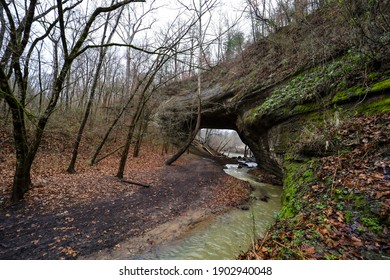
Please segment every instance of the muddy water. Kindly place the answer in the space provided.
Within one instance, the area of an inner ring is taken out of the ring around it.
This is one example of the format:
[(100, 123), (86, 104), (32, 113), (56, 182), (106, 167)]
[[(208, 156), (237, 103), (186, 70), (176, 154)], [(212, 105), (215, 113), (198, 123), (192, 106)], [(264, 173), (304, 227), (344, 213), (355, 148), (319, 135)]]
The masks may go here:
[[(269, 224), (274, 221), (276, 213), (280, 210), (281, 204), (281, 187), (256, 182), (255, 178), (247, 173), (248, 169), (244, 168), (239, 169), (234, 166), (230, 166), (224, 171), (230, 175), (249, 182), (253, 186), (254, 190), (251, 196), (253, 198), (248, 205), (250, 210), (241, 210), (235, 208), (222, 215), (200, 223), (183, 236), (178, 240), (153, 248), (153, 250), (138, 256), (134, 259), (146, 259), (155, 260), (160, 259), (171, 260), (175, 259), (186, 260), (208, 260), (235, 259), (240, 253), (248, 250), (252, 245), (254, 240), (258, 237), (264, 235)], [(260, 198), (269, 200), (267, 202), (260, 200)]]

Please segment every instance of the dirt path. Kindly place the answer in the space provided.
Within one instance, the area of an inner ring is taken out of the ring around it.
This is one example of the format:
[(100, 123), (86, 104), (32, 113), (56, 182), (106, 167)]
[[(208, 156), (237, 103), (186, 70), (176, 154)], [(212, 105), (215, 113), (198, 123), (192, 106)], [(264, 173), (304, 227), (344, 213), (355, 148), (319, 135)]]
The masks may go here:
[[(222, 210), (224, 205), (233, 203), (228, 200), (222, 201), (218, 200), (219, 194), (227, 184), (232, 183), (232, 179), (223, 173), (221, 165), (211, 161), (188, 155), (186, 160), (173, 166), (164, 166), (155, 170), (154, 184), (150, 189), (121, 183), (114, 177), (103, 175), (94, 178), (88, 183), (77, 182), (77, 176), (72, 182), (73, 188), (77, 189), (82, 197), (84, 188), (87, 192), (90, 187), (99, 188), (101, 194), (94, 199), (85, 201), (81, 199), (79, 203), (68, 203), (59, 197), (56, 206), (48, 208), (41, 205), (46, 202), (34, 196), (27, 197), (20, 205), (0, 208), (0, 259), (54, 259), (99, 258), (126, 258), (148, 247), (178, 235), (193, 223), (203, 219), (208, 215)], [(48, 178), (43, 187), (38, 184), (32, 192), (38, 192), (40, 188), (49, 188), (51, 182)], [(105, 190), (113, 185), (112, 190)], [(147, 172), (154, 172), (152, 168)]]

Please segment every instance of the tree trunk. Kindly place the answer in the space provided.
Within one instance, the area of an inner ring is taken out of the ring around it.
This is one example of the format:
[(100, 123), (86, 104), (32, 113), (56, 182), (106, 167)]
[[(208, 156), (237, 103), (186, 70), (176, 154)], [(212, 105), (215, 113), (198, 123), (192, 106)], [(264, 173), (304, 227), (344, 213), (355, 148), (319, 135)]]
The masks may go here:
[[(91, 88), (91, 93), (89, 98), (84, 116), (81, 124), (75, 141), (73, 147), (72, 157), (69, 165), (67, 169), (67, 172), (72, 174), (76, 173), (75, 166), (78, 154), (78, 151), (79, 147), (85, 127), (87, 123), (90, 113), (94, 99), (95, 90), (96, 88), (96, 84), (94, 83), (92, 90)], [(99, 71), (100, 70), (97, 70), (95, 76), (96, 80), (98, 75)]]
[(167, 154), (169, 150), (169, 145), (170, 145), (169, 141), (164, 140), (163, 144), (162, 145), (161, 155)]
[(133, 152), (133, 157), (135, 158), (139, 156), (140, 149), (142, 141), (142, 137), (143, 136), (139, 135), (135, 144)]
[[(131, 143), (133, 136), (135, 126), (133, 121), (129, 128), (126, 141), (119, 165), (118, 170), (116, 177), (120, 178), (118, 179), (123, 179), (124, 172), (130, 148)], [(136, 117), (132, 118), (135, 119), (135, 118)]]
[(106, 133), (96, 150), (94, 154), (90, 160), (90, 165), (94, 165), (96, 162), (96, 160), (106, 142), (111, 132), (116, 125), (117, 123), (120, 119), (133, 99), (134, 98), (134, 94), (132, 94), (129, 98), (125, 105), (122, 108), (109, 128)]
[(12, 191), (12, 201), (15, 203), (21, 200), (31, 185), (31, 178), (30, 171), (33, 157), (29, 157), (29, 146), (27, 141), (27, 137), (25, 125), (25, 113), (23, 109), (23, 105), (19, 102), (13, 94), (13, 92), (8, 83), (6, 75), (3, 68), (0, 68), (0, 86), (1, 92), (11, 111), (13, 124), (13, 135), (16, 154), (16, 166)]
[(21, 154), (17, 153), (16, 166), (16, 167), (13, 184), (12, 193), (12, 202), (15, 203), (21, 200), (24, 196), (24, 195), (29, 189), (31, 185), (31, 175), (30, 173), (32, 161), (30, 160), (28, 156)]
[(25, 193), (27, 192), (31, 185), (31, 178), (30, 171), (32, 163), (32, 159), (29, 155), (29, 148), (27, 144), (26, 133), (24, 125), (24, 121), (23, 117), (24, 113), (21, 108), (12, 108), (13, 121), (14, 135), (15, 146), (16, 152), (16, 167), (14, 177), (12, 192), (12, 201), (15, 203), (22, 199)]
[(111, 132), (115, 126), (118, 121), (119, 121), (120, 117), (123, 114), (119, 114), (107, 131), (105, 135), (100, 143), (91, 159), (89, 160), (89, 164), (92, 165), (93, 165), (98, 162), (96, 161), (97, 157), (100, 153), (108, 138)]
[(66, 171), (71, 174), (72, 174), (76, 173), (75, 166), (78, 154), (78, 150), (81, 140), (84, 129), (89, 115), (89, 107), (90, 109), (89, 102), (84, 116), (84, 117), (81, 124), (75, 141), (73, 145), (72, 157), (68, 167)]
[[(78, 151), (82, 136), (89, 117), (94, 100), (99, 78), (99, 76), (103, 63), (104, 58), (106, 54), (107, 48), (101, 48), (99, 54), (99, 58), (98, 63), (96, 67), (96, 71), (94, 76), (90, 94), (83, 119), (79, 129), (77, 137), (73, 147), (72, 158), (66, 172), (73, 174), (76, 173), (75, 166), (78, 154)], [(107, 15), (107, 20), (104, 29), (101, 43), (103, 46), (109, 22), (110, 12)], [(114, 27), (112, 32), (109, 36), (108, 42), (110, 41), (113, 35), (115, 29)], [(117, 23), (118, 25), (119, 17), (118, 15)]]
[(140, 149), (145, 132), (147, 129), (148, 124), (148, 120), (149, 114), (145, 115), (145, 111), (140, 122), (139, 127), (136, 144), (135, 145), (133, 153), (133, 157), (138, 157), (139, 155)]
[(170, 158), (165, 162), (166, 165), (170, 165), (174, 163), (176, 160), (180, 158), (180, 156), (184, 154), (185, 152), (190, 146), (192, 142), (195, 138), (198, 132), (200, 127), (201, 117), (201, 99), (199, 95), (198, 98), (198, 102), (197, 117), (195, 129), (189, 134), (189, 137), (186, 143)]
[(130, 148), (131, 143), (136, 125), (137, 124), (144, 109), (144, 105), (145, 105), (144, 101), (144, 97), (145, 91), (143, 91), (138, 104), (137, 107), (136, 112), (133, 118), (129, 128), (126, 141), (119, 165), (118, 170), (116, 177), (120, 178), (118, 179), (123, 179), (124, 172)]
[(5, 98), (12, 112), (14, 138), (16, 153), (16, 167), (13, 186), (12, 201), (15, 203), (22, 199), (24, 195), (28, 190), (31, 185), (31, 167), (34, 160), (43, 136), (43, 133), (47, 123), (56, 106), (62, 87), (63, 82), (69, 70), (71, 63), (70, 61), (66, 61), (63, 66), (58, 78), (55, 80), (52, 97), (45, 111), (38, 120), (32, 141), (29, 143), (27, 139), (27, 135), (25, 127), (25, 114), (29, 114), (25, 107), (17, 101), (5, 78), (5, 74), (2, 68), (0, 72), (0, 88), (5, 90)]
[(112, 151), (98, 159), (97, 158), (95, 162), (96, 164), (108, 157), (115, 153), (121, 149), (125, 147), (123, 146), (125, 145), (121, 146)]

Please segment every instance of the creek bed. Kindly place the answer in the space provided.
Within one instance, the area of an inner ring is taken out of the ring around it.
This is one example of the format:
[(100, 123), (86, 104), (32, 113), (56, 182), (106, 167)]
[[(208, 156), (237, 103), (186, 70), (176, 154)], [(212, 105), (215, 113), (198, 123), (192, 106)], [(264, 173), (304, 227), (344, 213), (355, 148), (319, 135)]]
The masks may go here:
[(179, 239), (156, 247), (150, 251), (137, 256), (133, 259), (160, 260), (223, 260), (233, 260), (242, 252), (247, 251), (258, 237), (263, 236), (268, 226), (274, 222), (276, 213), (280, 210), (281, 204), (281, 187), (257, 182), (255, 177), (247, 173), (249, 169), (230, 165), (224, 172), (239, 179), (249, 182), (254, 190), (251, 195), (252, 199), (248, 203), (248, 210), (244, 210), (233, 208), (227, 212), (221, 215), (199, 223)]

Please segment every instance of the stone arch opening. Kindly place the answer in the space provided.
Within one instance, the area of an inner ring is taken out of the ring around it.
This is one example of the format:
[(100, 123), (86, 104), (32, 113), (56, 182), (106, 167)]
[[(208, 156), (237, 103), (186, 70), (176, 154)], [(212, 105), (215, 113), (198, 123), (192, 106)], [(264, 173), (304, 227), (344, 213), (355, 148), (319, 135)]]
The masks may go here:
[(237, 131), (233, 129), (223, 129), (207, 128), (203, 128), (197, 133), (196, 139), (202, 143), (206, 144), (214, 150), (228, 157), (237, 157), (254, 158), (254, 155), (247, 144), (244, 143), (241, 138)]

